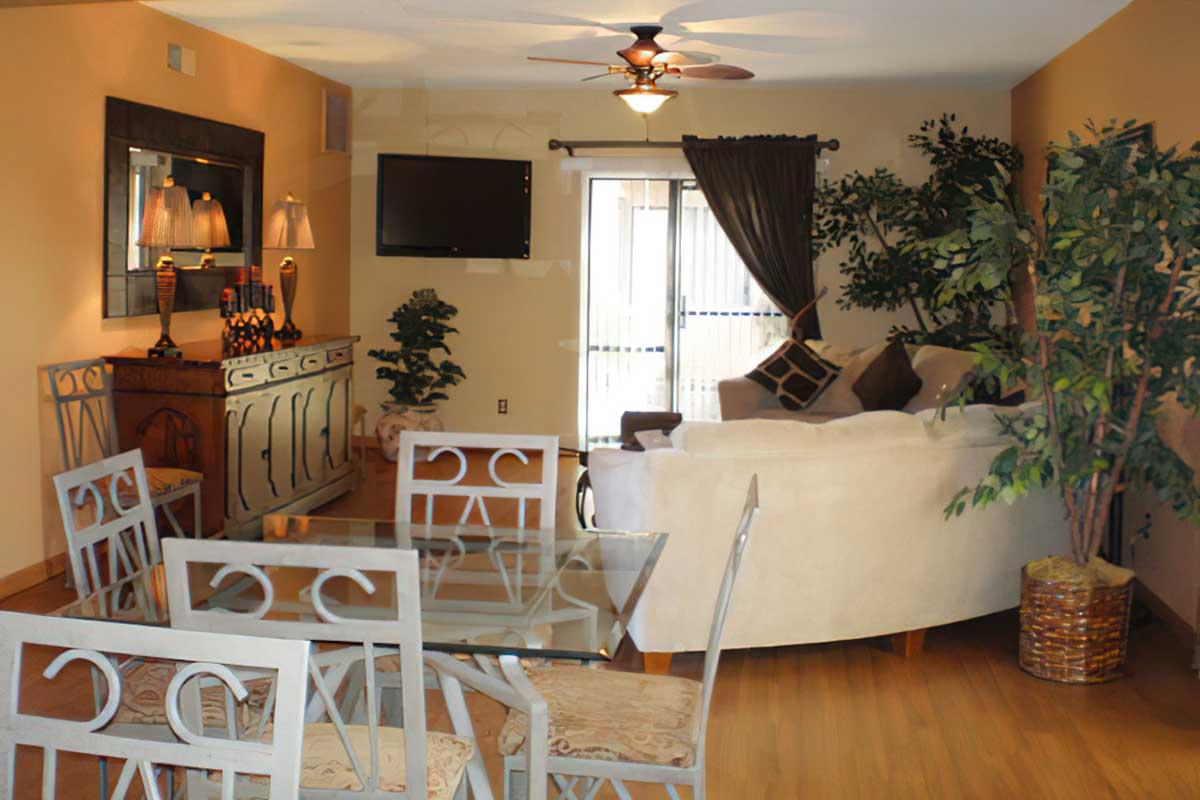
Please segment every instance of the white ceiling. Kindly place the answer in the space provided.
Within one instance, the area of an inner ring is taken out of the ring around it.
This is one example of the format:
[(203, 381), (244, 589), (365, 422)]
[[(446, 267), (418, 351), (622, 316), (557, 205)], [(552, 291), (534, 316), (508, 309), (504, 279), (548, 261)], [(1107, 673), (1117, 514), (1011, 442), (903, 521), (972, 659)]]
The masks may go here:
[(527, 62), (526, 55), (614, 61), (614, 52), (632, 41), (627, 28), (637, 22), (664, 26), (659, 42), (668, 48), (705, 51), (757, 73), (756, 84), (844, 81), (934, 81), (1004, 88), (1012, 87), (1125, 5), (1129, 0), (694, 0), (415, 0), (148, 0), (146, 4), (356, 87), (438, 86), (570, 86), (595, 68)]

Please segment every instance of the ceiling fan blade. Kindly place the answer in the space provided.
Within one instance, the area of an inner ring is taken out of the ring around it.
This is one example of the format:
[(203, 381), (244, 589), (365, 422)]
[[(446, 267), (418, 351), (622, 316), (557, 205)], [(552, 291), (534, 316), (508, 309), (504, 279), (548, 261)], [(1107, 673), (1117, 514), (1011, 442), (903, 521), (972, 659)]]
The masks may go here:
[(567, 64), (597, 66), (603, 66), (607, 67), (612, 66), (605, 62), (559, 58), (541, 57), (528, 56), (527, 60), (543, 62)]
[(712, 79), (737, 80), (749, 79), (754, 77), (754, 73), (748, 70), (731, 65), (721, 64), (711, 64), (692, 67), (682, 67), (679, 71), (680, 75), (685, 78)]
[(623, 74), (624, 70), (616, 71), (620, 68), (612, 68), (608, 72), (590, 76), (581, 79), (582, 82), (591, 81), (600, 78), (609, 77), (615, 75), (619, 75)]
[(683, 67), (699, 66), (717, 63), (720, 59), (718, 55), (699, 51), (663, 51), (652, 59), (652, 64), (661, 65)]

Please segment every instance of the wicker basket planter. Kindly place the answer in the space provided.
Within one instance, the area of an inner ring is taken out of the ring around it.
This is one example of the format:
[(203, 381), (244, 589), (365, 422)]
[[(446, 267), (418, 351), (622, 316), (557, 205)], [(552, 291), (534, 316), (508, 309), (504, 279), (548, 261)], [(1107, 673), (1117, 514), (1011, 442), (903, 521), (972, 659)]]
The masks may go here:
[(1131, 572), (1103, 564), (1099, 570), (1108, 580), (1090, 581), (1080, 580), (1078, 567), (1074, 576), (1054, 574), (1055, 569), (1046, 569), (1047, 561), (1028, 564), (1022, 571), (1020, 622), (1019, 663), (1023, 670), (1039, 678), (1066, 683), (1088, 684), (1105, 682), (1120, 677), (1126, 654), (1133, 583)]

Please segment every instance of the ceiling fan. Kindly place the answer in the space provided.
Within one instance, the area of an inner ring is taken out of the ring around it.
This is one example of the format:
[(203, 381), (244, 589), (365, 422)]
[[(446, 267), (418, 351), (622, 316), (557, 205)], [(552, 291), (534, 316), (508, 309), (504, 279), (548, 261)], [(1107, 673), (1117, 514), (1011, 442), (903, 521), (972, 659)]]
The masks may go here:
[(729, 80), (742, 80), (755, 77), (751, 71), (735, 66), (717, 63), (718, 57), (709, 53), (665, 50), (654, 39), (662, 30), (662, 26), (631, 26), (631, 31), (637, 38), (633, 44), (616, 52), (627, 64), (616, 65), (593, 61), (529, 56), (529, 60), (546, 62), (606, 67), (607, 72), (581, 79), (585, 81), (616, 75), (624, 76), (631, 85), (627, 88), (613, 92), (637, 112), (647, 114), (655, 111), (667, 100), (677, 95), (677, 91), (657, 87), (657, 81), (663, 77)]

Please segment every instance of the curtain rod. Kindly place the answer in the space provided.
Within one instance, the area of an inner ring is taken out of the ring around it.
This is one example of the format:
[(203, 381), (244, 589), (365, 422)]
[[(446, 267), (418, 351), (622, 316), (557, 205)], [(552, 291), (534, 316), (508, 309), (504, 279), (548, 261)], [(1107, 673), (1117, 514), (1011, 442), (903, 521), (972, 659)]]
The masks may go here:
[[(564, 141), (557, 139), (549, 139), (548, 148), (553, 151), (562, 149), (567, 151), (568, 156), (575, 157), (575, 149), (603, 149), (682, 148), (683, 141), (659, 141), (645, 140), (641, 141), (633, 140), (626, 141), (618, 140), (589, 140)], [(823, 150), (836, 151), (840, 149), (840, 142), (836, 138), (826, 141), (816, 141), (816, 148), (817, 155)]]

